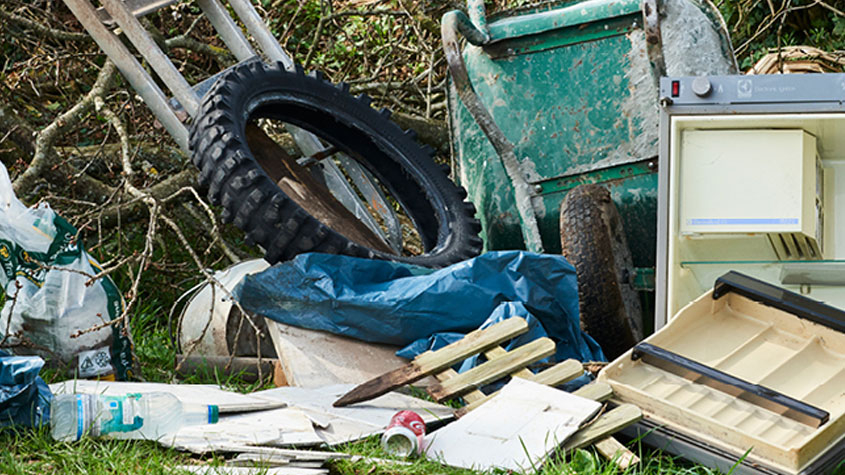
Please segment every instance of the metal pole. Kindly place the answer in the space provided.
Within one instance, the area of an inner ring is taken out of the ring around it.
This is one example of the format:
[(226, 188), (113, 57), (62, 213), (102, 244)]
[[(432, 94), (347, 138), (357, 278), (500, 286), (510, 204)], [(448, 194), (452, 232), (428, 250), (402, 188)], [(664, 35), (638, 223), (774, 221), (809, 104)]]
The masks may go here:
[(238, 25), (234, 21), (226, 9), (218, 0), (198, 0), (198, 4), (223, 41), (227, 45), (238, 61), (243, 61), (255, 56), (256, 54)]
[(138, 20), (125, 6), (122, 0), (101, 0), (104, 6), (112, 18), (120, 27), (141, 55), (147, 60), (150, 65), (175, 96), (191, 117), (195, 117), (199, 107), (197, 94), (191, 87), (178, 70), (150, 36)]
[(174, 139), (185, 152), (189, 152), (188, 141), (188, 131), (170, 107), (164, 94), (155, 84), (153, 80), (131, 53), (127, 49), (116, 35), (106, 28), (99, 19), (94, 8), (88, 0), (63, 0), (68, 7), (101, 48), (114, 63), (133, 88), (137, 92)]
[(230, 5), (264, 52), (271, 60), (281, 62), (288, 71), (294, 70), (294, 62), (277, 41), (270, 32), (250, 1), (251, 0), (229, 0)]

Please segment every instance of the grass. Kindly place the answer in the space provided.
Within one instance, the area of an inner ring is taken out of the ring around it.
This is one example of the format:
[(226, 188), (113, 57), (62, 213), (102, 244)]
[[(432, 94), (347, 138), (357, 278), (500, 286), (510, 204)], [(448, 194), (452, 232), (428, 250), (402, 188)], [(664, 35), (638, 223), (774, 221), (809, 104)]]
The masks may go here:
[[(0, 443), (8, 449), (0, 453), (0, 473), (18, 475), (55, 474), (144, 474), (175, 473), (174, 467), (186, 464), (220, 466), (224, 459), (220, 456), (196, 457), (159, 446), (153, 442), (85, 439), (75, 443), (54, 442), (46, 428), (41, 430), (7, 430), (0, 434)], [(555, 454), (539, 471), (539, 475), (635, 475), (716, 475), (721, 472), (703, 467), (690, 466), (667, 456), (648, 452), (644, 450), (637, 450), (643, 460), (642, 464), (622, 472), (617, 471), (616, 467), (590, 450), (577, 450), (567, 459), (560, 453)], [(424, 475), (472, 475), (480, 472), (446, 467), (432, 460), (417, 458), (406, 464), (402, 459), (391, 464), (390, 457), (382, 451), (378, 437), (372, 437), (363, 441), (338, 447), (339, 451), (363, 457), (357, 461), (339, 460), (330, 463), (332, 475)], [(503, 470), (492, 474), (506, 474)]]
[(86, 474), (90, 475), (103, 474), (146, 474), (173, 473), (172, 467), (189, 462), (187, 456), (176, 451), (160, 447), (156, 443), (147, 441), (102, 441), (87, 439), (74, 443), (56, 442), (52, 440), (48, 429), (5, 431), (0, 435), (0, 444), (8, 448), (0, 454), (0, 474)]

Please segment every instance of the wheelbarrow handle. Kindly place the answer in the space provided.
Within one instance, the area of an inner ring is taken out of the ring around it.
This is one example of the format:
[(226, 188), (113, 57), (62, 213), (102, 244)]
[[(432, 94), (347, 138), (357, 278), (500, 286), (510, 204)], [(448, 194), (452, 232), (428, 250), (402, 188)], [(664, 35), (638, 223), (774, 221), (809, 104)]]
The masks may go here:
[[(443, 35), (444, 49), (445, 47), (446, 29), (455, 38), (454, 44), (458, 43), (457, 33), (461, 33), (469, 43), (478, 46), (482, 46), (490, 42), (490, 37), (486, 27), (486, 18), (483, 28), (479, 28), (476, 22), (468, 17), (463, 11), (456, 10), (445, 13), (442, 18), (441, 23), (441, 31)], [(481, 7), (483, 9), (483, 2)]]
[(462, 34), (472, 45), (481, 46), (490, 42), (490, 35), (485, 31), (479, 30), (462, 11), (452, 11), (445, 14), (441, 21), (441, 33), (443, 48), (452, 79), (460, 99), (495, 149), (514, 188), (514, 198), (520, 218), (523, 237), (526, 249), (532, 252), (544, 252), (538, 225), (531, 200), (533, 193), (531, 188), (520, 171), (519, 163), (514, 152), (514, 145), (504, 134), (480, 99), (472, 85), (461, 52), (458, 33)]
[(487, 21), (484, 0), (467, 0), (467, 10), (471, 21), (475, 28), (483, 32), (487, 33)]

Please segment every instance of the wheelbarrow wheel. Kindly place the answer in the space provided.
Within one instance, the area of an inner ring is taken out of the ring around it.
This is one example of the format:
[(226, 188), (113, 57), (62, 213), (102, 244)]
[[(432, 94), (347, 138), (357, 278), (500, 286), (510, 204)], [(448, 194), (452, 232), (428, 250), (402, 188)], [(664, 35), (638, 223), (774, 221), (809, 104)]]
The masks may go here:
[(589, 184), (576, 187), (567, 194), (561, 207), (560, 226), (562, 253), (575, 268), (578, 282), (581, 327), (598, 342), (607, 357), (612, 360), (626, 351), (642, 338), (641, 323), (641, 309), (637, 292), (633, 286), (633, 267), (631, 255), (624, 233), (621, 219), (607, 189), (598, 185)]
[[(210, 202), (223, 207), (223, 218), (245, 231), (247, 241), (262, 245), (269, 263), (287, 260), (302, 252), (322, 252), (406, 262), (431, 267), (443, 267), (478, 255), (481, 249), (480, 228), (473, 204), (463, 201), (467, 193), (449, 180), (444, 170), (431, 159), (433, 150), (417, 145), (412, 132), (404, 132), (389, 119), (389, 110), (374, 111), (367, 96), (351, 97), (345, 84), (333, 85), (318, 73), (307, 75), (300, 69), (289, 73), (280, 64), (268, 65), (255, 60), (236, 67), (224, 74), (204, 97), (199, 114), (191, 129), (190, 142), (193, 160), (200, 170), (200, 184), (207, 186)], [(325, 167), (327, 161), (340, 172), (333, 177), (347, 180), (342, 185), (353, 192), (354, 213), (329, 191), (338, 185), (313, 169)], [(312, 133), (320, 152), (309, 154), (297, 149), (296, 128)], [(401, 224), (400, 247), (386, 238), (388, 231), (381, 218), (392, 212)], [(371, 191), (383, 195), (380, 204), (369, 199), (360, 186), (362, 176), (370, 181)], [(371, 216), (361, 216), (361, 209)]]

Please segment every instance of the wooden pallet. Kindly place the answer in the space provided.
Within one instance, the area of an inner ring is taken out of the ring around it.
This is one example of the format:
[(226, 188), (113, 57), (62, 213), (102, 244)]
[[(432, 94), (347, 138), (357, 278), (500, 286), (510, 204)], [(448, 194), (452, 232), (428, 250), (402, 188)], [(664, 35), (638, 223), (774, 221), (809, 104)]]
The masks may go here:
[[(527, 366), (555, 353), (555, 343), (548, 338), (540, 338), (510, 351), (503, 349), (500, 344), (528, 331), (528, 324), (523, 318), (514, 317), (491, 326), (485, 329), (472, 332), (462, 339), (439, 350), (426, 352), (418, 356), (409, 364), (384, 374), (358, 386), (334, 403), (338, 407), (371, 399), (401, 386), (415, 382), (429, 375), (434, 375), (439, 382), (426, 390), (438, 402), (460, 397), (468, 404), (455, 413), (459, 418), (495, 396), (496, 392), (485, 394), (479, 388), (507, 377), (519, 377), (550, 386), (557, 386), (580, 376), (584, 373), (582, 363), (572, 359), (557, 364), (535, 374)], [(595, 443), (598, 450), (623, 468), (638, 461), (637, 457), (609, 435), (641, 418), (641, 411), (634, 405), (626, 404), (605, 412), (590, 424), (577, 432), (564, 446), (568, 451)], [(599, 401), (608, 400), (613, 392), (607, 384), (593, 383), (578, 390), (573, 394)], [(468, 358), (480, 354), (486, 358), (485, 362), (463, 373), (458, 373), (450, 367)]]

